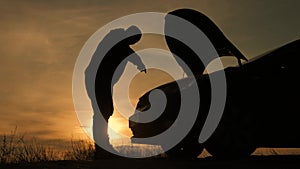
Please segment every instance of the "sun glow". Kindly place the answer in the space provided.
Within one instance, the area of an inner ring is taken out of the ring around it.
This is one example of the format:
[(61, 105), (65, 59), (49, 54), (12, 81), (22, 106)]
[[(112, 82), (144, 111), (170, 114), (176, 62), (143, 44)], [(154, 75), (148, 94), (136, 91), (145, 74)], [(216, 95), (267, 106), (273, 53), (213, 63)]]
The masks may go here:
[(114, 140), (115, 139), (119, 139), (124, 138), (121, 136), (127, 137), (131, 137), (132, 135), (131, 130), (127, 127), (125, 126), (128, 126), (128, 120), (127, 120), (121, 116), (118, 112), (114, 112), (113, 116), (110, 117), (108, 124), (108, 132), (107, 130), (110, 139)]
[[(124, 91), (123, 87), (124, 85), (122, 80), (123, 76), (120, 80), (115, 86), (114, 91), (114, 99), (118, 99), (126, 94), (126, 93), (123, 92), (129, 92), (129, 95), (130, 101), (133, 107), (135, 107), (140, 97), (146, 92), (153, 88), (166, 83), (174, 80), (169, 74), (160, 70), (154, 69), (148, 69), (147, 72), (147, 76), (143, 73), (138, 73), (133, 79), (130, 84), (130, 88), (129, 91)], [(125, 117), (122, 116), (125, 115), (129, 115), (129, 116), (135, 112), (128, 112), (130, 110), (126, 110), (128, 109), (121, 107), (124, 105), (120, 104), (120, 110), (125, 111), (127, 112), (119, 112), (118, 111), (118, 110), (115, 106), (114, 110), (115, 110), (112, 116), (110, 117), (109, 122), (108, 133), (110, 140), (114, 140), (127, 138), (127, 139), (131, 137), (132, 136), (132, 132), (129, 127), (129, 120)], [(145, 82), (146, 83), (141, 83), (141, 82)], [(122, 103), (122, 100), (118, 100), (121, 101)], [(115, 133), (120, 133), (118, 134)]]

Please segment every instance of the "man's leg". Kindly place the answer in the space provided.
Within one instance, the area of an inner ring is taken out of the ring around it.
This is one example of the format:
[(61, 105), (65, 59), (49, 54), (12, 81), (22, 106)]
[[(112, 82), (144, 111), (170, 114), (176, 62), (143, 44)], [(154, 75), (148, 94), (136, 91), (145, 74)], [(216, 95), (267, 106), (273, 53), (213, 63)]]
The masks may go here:
[[(109, 141), (109, 137), (107, 132), (108, 126), (108, 120), (113, 113), (113, 106), (112, 97), (103, 93), (103, 96), (107, 96), (100, 99), (102, 100), (97, 102), (101, 111), (101, 115), (100, 113), (96, 114), (94, 112), (93, 121), (93, 136), (95, 141), (95, 159), (107, 158), (111, 158), (120, 157), (112, 153), (114, 152), (116, 153)], [(109, 151), (109, 152), (98, 145), (96, 143), (101, 143), (101, 145), (106, 147)], [(103, 121), (103, 117), (104, 119), (106, 121)]]
[[(100, 117), (95, 115), (94, 116), (93, 132), (95, 143), (95, 159), (111, 158), (115, 158), (120, 157), (114, 153), (117, 153), (110, 143), (109, 141), (109, 137), (107, 133), (108, 123), (99, 123), (99, 120), (96, 120)], [(101, 143), (101, 146), (106, 146), (104, 147), (110, 151), (108, 151), (97, 145), (97, 144)]]

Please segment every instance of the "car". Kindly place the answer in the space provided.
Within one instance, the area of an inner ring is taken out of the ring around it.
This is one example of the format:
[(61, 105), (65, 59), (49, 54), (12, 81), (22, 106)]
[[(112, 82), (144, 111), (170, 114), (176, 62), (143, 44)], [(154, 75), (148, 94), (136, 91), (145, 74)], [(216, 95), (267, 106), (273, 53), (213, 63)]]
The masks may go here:
[[(174, 147), (166, 151), (166, 154), (171, 157), (189, 157), (193, 158), (198, 156), (204, 148), (212, 155), (216, 157), (245, 157), (250, 155), (259, 147), (290, 148), (300, 148), (300, 114), (299, 103), (300, 89), (299, 74), (300, 40), (298, 39), (243, 63), (207, 74), (202, 74), (195, 76), (201, 96), (199, 112), (195, 123), (187, 135)], [(180, 104), (180, 93), (189, 90), (189, 86), (179, 87), (178, 83), (183, 82), (187, 84), (193, 79), (189, 77), (165, 84), (150, 90), (140, 98), (136, 107), (137, 112), (132, 115), (129, 119), (129, 126), (133, 134), (132, 138), (146, 138), (154, 136), (164, 132), (174, 123), (178, 115)], [(210, 106), (211, 96), (211, 86), (209, 76), (215, 74), (225, 71), (227, 93), (224, 111), (221, 119), (216, 129), (210, 137), (203, 143), (198, 142), (199, 136), (207, 117)], [(142, 112), (148, 110), (151, 106), (149, 99), (149, 94), (155, 90), (160, 90), (164, 92), (167, 100), (166, 106), (163, 113), (159, 117), (153, 121), (148, 123), (142, 123), (136, 122), (132, 119), (138, 119)], [(161, 145), (163, 149), (165, 145)], [(151, 144), (158, 144), (153, 142)]]
[[(241, 66), (232, 67), (228, 67), (224, 69), (227, 85), (227, 97), (224, 112), (221, 120), (217, 128), (210, 138), (203, 144), (198, 144), (198, 137), (208, 114), (211, 87), (208, 74), (204, 74), (196, 77), (202, 99), (201, 100), (199, 114), (195, 123), (192, 129), (189, 133), (177, 146), (166, 152), (171, 156), (188, 156), (195, 157), (201, 153), (204, 146), (211, 155), (220, 157), (233, 156), (249, 156), (257, 147), (287, 147), (291, 148), (300, 146), (300, 116), (299, 103), (300, 89), (298, 60), (300, 45), (300, 40), (297, 40), (249, 61)], [(177, 85), (178, 81), (174, 81), (155, 88), (143, 95), (139, 100), (136, 109), (141, 112), (148, 110), (151, 106), (149, 99), (149, 94), (154, 90), (158, 89), (164, 92), (167, 98), (167, 104), (164, 111), (160, 117), (153, 121), (148, 123), (138, 123), (131, 120), (140, 114), (136, 113), (130, 117), (129, 126), (133, 133), (133, 138), (145, 138), (153, 136), (163, 132), (171, 126), (177, 117), (180, 104), (180, 93), (183, 90)], [(184, 78), (179, 81), (191, 81), (191, 78)]]

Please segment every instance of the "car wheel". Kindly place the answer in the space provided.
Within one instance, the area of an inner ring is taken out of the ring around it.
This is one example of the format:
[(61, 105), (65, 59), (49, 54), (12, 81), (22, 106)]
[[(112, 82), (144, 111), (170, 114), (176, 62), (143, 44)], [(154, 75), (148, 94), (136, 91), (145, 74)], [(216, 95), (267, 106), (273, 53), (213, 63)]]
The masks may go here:
[[(197, 142), (182, 142), (180, 143), (171, 149), (165, 152), (168, 158), (196, 158), (200, 155), (203, 150), (203, 146), (201, 145)], [(164, 149), (163, 145), (162, 148)]]
[(241, 111), (237, 109), (234, 110), (232, 106), (229, 111), (225, 111), (221, 121), (215, 132), (213, 134), (205, 143), (205, 147), (208, 152), (215, 157), (224, 158), (233, 158), (248, 157), (254, 152), (256, 148), (254, 143), (255, 125), (252, 114), (246, 111)]

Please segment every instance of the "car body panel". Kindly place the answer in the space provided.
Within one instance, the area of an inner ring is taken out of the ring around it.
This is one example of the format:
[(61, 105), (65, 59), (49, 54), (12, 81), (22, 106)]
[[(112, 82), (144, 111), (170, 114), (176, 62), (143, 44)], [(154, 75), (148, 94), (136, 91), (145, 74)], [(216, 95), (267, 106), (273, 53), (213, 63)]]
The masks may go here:
[[(299, 59), (300, 39), (290, 43), (247, 62), (241, 66), (224, 68), (227, 84), (227, 98), (224, 113), (218, 127), (212, 137), (225, 131), (233, 134), (238, 133), (240, 128), (247, 127), (247, 130), (243, 131), (247, 134), (248, 129), (252, 136), (247, 137), (255, 147), (300, 147), (300, 110), (298, 105), (300, 93), (299, 72)], [(137, 105), (136, 109), (143, 112), (151, 107), (148, 99), (149, 93), (153, 90), (158, 89), (163, 91), (168, 99), (165, 111), (159, 118), (149, 123), (137, 123), (130, 120), (129, 125), (135, 138), (144, 138), (153, 136), (163, 132), (171, 126), (177, 117), (180, 104), (180, 93), (189, 88), (179, 88), (176, 81), (174, 81), (151, 90), (141, 97)], [(198, 139), (200, 133), (207, 116), (210, 104), (210, 83), (208, 75), (204, 74), (196, 77), (199, 88), (201, 99), (198, 117), (194, 126), (187, 137), (190, 139)], [(192, 80), (189, 78), (185, 78), (181, 81), (187, 81)], [(132, 116), (139, 116), (139, 114), (135, 114)]]

